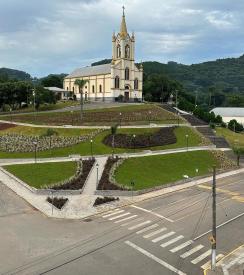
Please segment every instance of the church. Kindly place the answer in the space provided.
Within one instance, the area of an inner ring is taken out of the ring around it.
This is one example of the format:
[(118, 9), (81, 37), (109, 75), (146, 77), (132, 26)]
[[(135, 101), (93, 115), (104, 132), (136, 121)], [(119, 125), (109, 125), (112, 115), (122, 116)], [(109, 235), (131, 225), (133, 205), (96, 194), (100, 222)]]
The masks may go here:
[(118, 34), (113, 33), (112, 40), (112, 60), (110, 64), (99, 65), (81, 68), (76, 69), (64, 79), (64, 89), (76, 96), (77, 99), (80, 99), (80, 95), (78, 86), (74, 84), (76, 79), (83, 79), (88, 81), (83, 88), (83, 92), (84, 100), (95, 101), (116, 101), (135, 102), (142, 101), (143, 75), (143, 69), (142, 65), (135, 65), (135, 36), (133, 32), (130, 36), (128, 32), (125, 18), (124, 7), (120, 31)]

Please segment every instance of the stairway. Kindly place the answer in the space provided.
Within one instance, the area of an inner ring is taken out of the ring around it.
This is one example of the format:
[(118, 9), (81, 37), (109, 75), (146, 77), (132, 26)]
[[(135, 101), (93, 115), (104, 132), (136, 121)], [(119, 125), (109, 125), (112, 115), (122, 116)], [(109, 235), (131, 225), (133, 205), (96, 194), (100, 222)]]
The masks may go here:
[(176, 114), (178, 113), (177, 110), (174, 109), (171, 105), (167, 104), (161, 104), (160, 107), (169, 112)]
[(193, 115), (187, 114), (182, 114), (181, 116), (187, 120), (192, 126), (201, 126), (208, 125), (207, 123), (202, 120), (197, 118)]

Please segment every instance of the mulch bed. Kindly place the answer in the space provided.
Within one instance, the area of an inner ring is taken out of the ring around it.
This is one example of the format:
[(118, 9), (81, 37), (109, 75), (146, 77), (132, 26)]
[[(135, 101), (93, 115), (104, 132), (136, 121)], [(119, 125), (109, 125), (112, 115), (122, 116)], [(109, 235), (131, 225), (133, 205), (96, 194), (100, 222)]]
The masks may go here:
[[(134, 139), (133, 135), (123, 134), (116, 134), (114, 140), (114, 146), (118, 148), (143, 148), (150, 147), (167, 145), (176, 143), (177, 141), (174, 131), (175, 127), (165, 127), (154, 133), (150, 134), (147, 134), (137, 135)], [(108, 146), (112, 147), (112, 138), (113, 140), (112, 134), (108, 135), (103, 139), (103, 143)]]
[(117, 198), (111, 197), (102, 197), (104, 198), (100, 197), (97, 197), (93, 205), (94, 206), (96, 206), (107, 203), (114, 201), (118, 201), (119, 200), (118, 196)]
[(118, 160), (119, 162), (119, 158), (113, 158), (109, 157), (107, 161), (101, 178), (98, 185), (98, 190), (126, 190), (121, 187), (114, 184), (110, 182), (109, 178), (109, 174), (112, 167)]
[(50, 204), (52, 204), (57, 208), (61, 210), (62, 208), (68, 200), (68, 198), (66, 198), (60, 197), (62, 198), (54, 197), (53, 199), (50, 197), (48, 197), (47, 200)]
[(0, 132), (2, 130), (6, 130), (7, 129), (16, 127), (16, 125), (14, 124), (4, 123), (0, 123)]
[(78, 190), (82, 189), (84, 185), (89, 173), (93, 166), (95, 162), (95, 159), (92, 159), (88, 160), (83, 160), (82, 163), (82, 174), (79, 178), (72, 181), (68, 183), (62, 185), (54, 186), (51, 188), (54, 190)]

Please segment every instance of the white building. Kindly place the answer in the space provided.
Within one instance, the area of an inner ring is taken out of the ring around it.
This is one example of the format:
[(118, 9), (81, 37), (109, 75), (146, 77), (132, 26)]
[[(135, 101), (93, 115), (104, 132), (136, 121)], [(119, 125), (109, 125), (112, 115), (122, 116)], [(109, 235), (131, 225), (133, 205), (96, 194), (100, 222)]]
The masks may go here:
[(84, 100), (115, 101), (119, 96), (123, 97), (124, 101), (142, 101), (143, 71), (142, 65), (137, 66), (135, 63), (135, 36), (133, 32), (132, 36), (128, 33), (126, 23), (124, 10), (121, 23), (120, 32), (117, 34), (114, 33), (112, 37), (112, 62), (109, 64), (80, 68), (75, 70), (64, 79), (64, 89), (67, 91), (71, 91), (78, 99), (80, 98), (79, 89), (74, 83), (76, 79), (83, 79), (88, 81), (83, 89)]
[(240, 123), (244, 125), (244, 108), (234, 107), (216, 107), (218, 108), (214, 108), (211, 112), (214, 112), (216, 116), (217, 115), (220, 115), (223, 119), (223, 121), (227, 123), (231, 120), (235, 119), (238, 123)]

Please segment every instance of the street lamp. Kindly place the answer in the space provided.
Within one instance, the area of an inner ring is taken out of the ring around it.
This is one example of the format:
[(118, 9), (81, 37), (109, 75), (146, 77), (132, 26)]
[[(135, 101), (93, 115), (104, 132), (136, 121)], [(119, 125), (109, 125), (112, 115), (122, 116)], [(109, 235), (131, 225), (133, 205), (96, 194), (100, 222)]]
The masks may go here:
[(189, 144), (189, 135), (184, 136), (186, 137), (187, 150), (188, 152)]
[(12, 108), (11, 107), (9, 111), (10, 111), (11, 124), (12, 122)]
[(131, 187), (132, 195), (132, 200), (133, 198), (133, 194), (135, 183), (132, 179), (131, 183)]
[(35, 140), (33, 143), (35, 148), (35, 152), (34, 150), (35, 154), (34, 156), (35, 160), (35, 164), (37, 161), (37, 143)]
[(151, 120), (151, 111), (149, 111), (149, 115), (148, 118), (149, 122), (149, 126), (150, 126)]
[(73, 111), (69, 112), (71, 113), (72, 123), (73, 126)]
[(99, 164), (97, 162), (96, 167), (97, 171), (96, 184), (96, 185), (98, 189), (98, 184), (99, 184), (98, 180), (98, 176)]
[(93, 159), (93, 140), (91, 138), (90, 143), (91, 155)]
[(119, 113), (120, 119), (120, 127), (121, 129), (122, 121), (122, 113), (121, 112)]
[(136, 136), (137, 135), (133, 134), (133, 140), (134, 150), (134, 154), (135, 152), (135, 140)]

